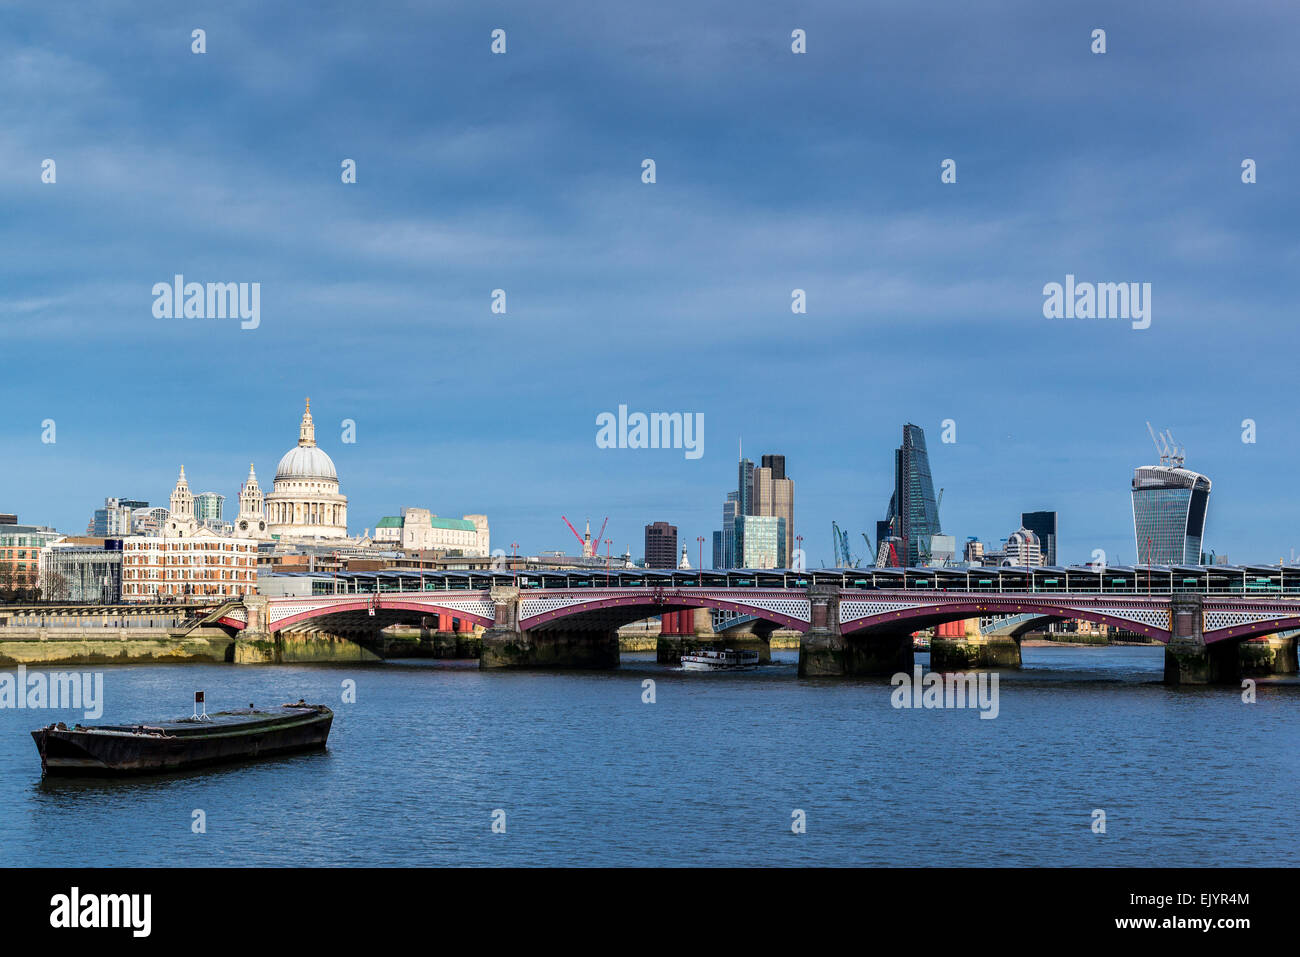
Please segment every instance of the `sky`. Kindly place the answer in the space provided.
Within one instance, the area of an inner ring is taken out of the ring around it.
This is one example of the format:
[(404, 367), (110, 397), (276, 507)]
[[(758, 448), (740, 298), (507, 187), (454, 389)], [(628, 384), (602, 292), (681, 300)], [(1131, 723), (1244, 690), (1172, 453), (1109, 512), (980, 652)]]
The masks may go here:
[[(577, 547), (561, 519), (608, 521), (614, 551), (641, 556), (644, 524), (671, 521), (695, 564), (702, 535), (706, 562), (739, 455), (785, 454), (809, 565), (832, 561), (832, 519), (859, 542), (885, 514), (903, 422), (925, 428), (945, 533), (997, 543), (1027, 510), (1058, 510), (1061, 561), (1135, 561), (1129, 488), (1134, 467), (1156, 462), (1145, 422), (1171, 430), (1194, 468), (1213, 480), (1205, 546), (1236, 561), (1276, 561), (1300, 548), (1295, 300), (1300, 14), (1293, 4), (1147, 3), (683, 2), (265, 4), (106, 2), (4, 3), (0, 48), (0, 351), (0, 511), (78, 534), (107, 495), (165, 503), (183, 463), (192, 490), (224, 493), (228, 518), (251, 461), (268, 492), (278, 458), (295, 444), (304, 398), (310, 395), (320, 444), (336, 461), (354, 535), (409, 504), (446, 516), (487, 513), (494, 545), (527, 553)], [(1043, 286), (1071, 274), (1080, 281), (1151, 283), (1151, 321), (1045, 318)], [(153, 285), (179, 274), (194, 282), (260, 282), (260, 321), (155, 317)], [(596, 417), (619, 408), (703, 415), (704, 450), (598, 448)], [(491, 53), (492, 30), (506, 30), (506, 53)], [(940, 182), (943, 160), (956, 161), (956, 183)], [(791, 312), (793, 289), (806, 291), (807, 312)], [(506, 313), (492, 312), (492, 290), (506, 290)], [(791, 52), (794, 29), (806, 31), (806, 54)], [(192, 53), (192, 30), (205, 30), (206, 53)], [(343, 160), (356, 161), (356, 183), (342, 183)], [(1106, 30), (1106, 53), (1091, 52), (1096, 28)], [(655, 160), (655, 183), (642, 182), (643, 159)], [(43, 160), (55, 160), (55, 183), (42, 182)], [(1258, 181), (1241, 182), (1248, 157)]]

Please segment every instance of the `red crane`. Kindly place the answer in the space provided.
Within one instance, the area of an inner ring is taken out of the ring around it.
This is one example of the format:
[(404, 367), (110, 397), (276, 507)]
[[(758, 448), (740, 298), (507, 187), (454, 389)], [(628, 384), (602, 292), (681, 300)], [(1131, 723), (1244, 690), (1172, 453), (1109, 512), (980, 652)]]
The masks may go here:
[(608, 515), (602, 525), (599, 533), (594, 539), (590, 536), (589, 519), (587, 523), (586, 536), (579, 533), (563, 514), (562, 519), (581, 544), (581, 555), (588, 558), (596, 556), (598, 546), (608, 521)]

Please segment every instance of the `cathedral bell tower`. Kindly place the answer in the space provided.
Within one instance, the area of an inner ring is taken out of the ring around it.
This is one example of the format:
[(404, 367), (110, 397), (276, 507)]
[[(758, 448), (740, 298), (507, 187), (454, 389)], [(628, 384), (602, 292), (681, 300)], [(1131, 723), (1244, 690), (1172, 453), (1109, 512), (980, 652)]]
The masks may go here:
[(176, 485), (170, 496), (170, 514), (165, 524), (163, 533), (165, 537), (184, 537), (193, 536), (199, 527), (194, 512), (194, 498), (189, 488), (185, 474), (184, 466), (182, 464)]
[(235, 534), (239, 537), (263, 540), (269, 538), (266, 528), (264, 505), (264, 497), (257, 480), (253, 464), (251, 462), (249, 475), (239, 494), (240, 510), (235, 522)]

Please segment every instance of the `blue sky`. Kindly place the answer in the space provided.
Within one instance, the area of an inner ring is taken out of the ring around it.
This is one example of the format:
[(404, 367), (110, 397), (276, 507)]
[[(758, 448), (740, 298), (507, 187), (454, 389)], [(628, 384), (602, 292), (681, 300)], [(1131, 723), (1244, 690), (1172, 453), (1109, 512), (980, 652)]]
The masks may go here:
[[(494, 544), (528, 551), (577, 545), (559, 519), (610, 518), (608, 538), (639, 556), (644, 523), (673, 521), (694, 558), (734, 483), (738, 436), (748, 456), (783, 452), (796, 485), (796, 527), (814, 564), (831, 558), (830, 521), (871, 534), (886, 506), (903, 421), (926, 428), (945, 532), (997, 541), (1015, 529), (1022, 509), (1058, 509), (1063, 560), (1134, 560), (1128, 485), (1134, 467), (1155, 459), (1144, 421), (1170, 428), (1213, 485), (1206, 545), (1237, 560), (1274, 561), (1298, 548), (1295, 319), (1298, 13), (1287, 4), (1155, 3), (699, 3), (380, 3), (275, 8), (259, 3), (8, 4), (0, 44), (0, 240), (4, 253), (0, 511), (78, 532), (107, 494), (165, 501), (182, 462), (194, 488), (235, 496), (252, 460), (267, 490), (279, 456), (295, 442), (304, 396), (311, 395), (320, 443), (337, 462), (355, 533), (405, 505), (490, 515)], [(242, 331), (236, 321), (154, 319), (150, 288), (179, 272), (191, 280), (261, 282), (261, 327)], [(1151, 282), (1153, 323), (1044, 319), (1042, 286), (1070, 273), (1082, 280)], [(705, 452), (597, 449), (595, 417), (622, 404), (634, 410), (704, 413)], [(808, 314), (790, 313), (791, 289), (807, 290)], [(790, 53), (791, 29), (807, 30), (808, 53)], [(489, 312), (492, 289), (507, 290), (507, 315)], [(957, 160), (957, 184), (939, 183), (942, 159)], [(495, 27), (507, 30), (507, 54), (488, 52)], [(207, 30), (207, 54), (189, 52), (193, 28)], [(342, 159), (357, 160), (358, 183), (340, 183)], [(1107, 54), (1089, 52), (1095, 27), (1107, 30)], [(357, 444), (339, 442), (343, 418), (357, 422)], [(957, 421), (957, 443), (939, 443), (943, 419)], [(56, 159), (57, 183), (40, 182), (42, 159)], [(1258, 162), (1258, 183), (1240, 182), (1245, 157)], [(41, 443), (42, 420), (56, 420), (57, 443)], [(1241, 442), (1243, 418), (1257, 422), (1257, 443)], [(639, 178), (645, 157), (658, 164), (654, 186)]]

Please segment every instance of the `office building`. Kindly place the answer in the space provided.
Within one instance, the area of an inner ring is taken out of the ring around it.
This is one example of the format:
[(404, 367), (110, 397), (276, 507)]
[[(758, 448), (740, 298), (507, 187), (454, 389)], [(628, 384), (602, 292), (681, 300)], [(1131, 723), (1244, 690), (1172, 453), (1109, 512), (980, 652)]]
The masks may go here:
[(135, 509), (148, 508), (148, 502), (117, 497), (107, 497), (103, 508), (95, 510), (90, 529), (91, 536), (97, 538), (120, 537), (132, 534), (132, 517)]
[(669, 569), (677, 567), (677, 544), (678, 532), (677, 527), (666, 522), (658, 521), (644, 527), (644, 550), (646, 567), (653, 569)]
[(782, 558), (786, 548), (784, 519), (776, 516), (763, 516), (741, 515), (735, 519), (736, 567), (750, 569), (768, 569), (782, 567)]
[(459, 519), (438, 517), (425, 508), (404, 507), (400, 516), (384, 516), (376, 525), (372, 539), (374, 543), (391, 543), (407, 550), (428, 551), (440, 551), (467, 557), (483, 557), (491, 555), (489, 522), (486, 516), (479, 514), (466, 515)]
[(40, 561), (40, 583), (43, 598), (56, 601), (79, 602), (116, 603), (121, 600), (122, 538), (77, 538), (67, 537), (49, 543), (42, 551)]
[(1041, 545), (1043, 563), (1049, 566), (1057, 566), (1057, 511), (1035, 511), (1022, 513), (1021, 520), (1021, 526), (1035, 533)]
[(212, 492), (204, 492), (194, 496), (194, 514), (197, 521), (201, 524), (206, 524), (207, 520), (214, 520), (219, 521), (223, 519), (224, 495)]
[(1034, 531), (1022, 527), (1014, 532), (1007, 539), (1002, 564), (1013, 566), (1036, 567), (1043, 565), (1043, 559), (1040, 540)]
[(737, 553), (735, 543), (735, 521), (742, 513), (740, 509), (740, 497), (738, 492), (729, 492), (722, 508), (722, 528), (721, 532), (722, 556), (722, 567), (727, 568), (737, 567)]
[(751, 460), (745, 459), (742, 454), (738, 466), (738, 515), (753, 515), (754, 466)]
[(881, 524), (877, 526), (878, 541), (893, 535), (900, 540), (900, 556), (906, 566), (917, 566), (930, 561), (931, 537), (942, 533), (923, 429), (912, 424), (904, 424), (902, 444), (895, 451), (895, 486), (884, 523), (887, 534), (883, 536)]
[(1136, 552), (1139, 564), (1176, 565), (1199, 564), (1211, 485), (1207, 477), (1182, 466), (1140, 466), (1135, 472), (1131, 487)]
[(13, 596), (17, 591), (30, 592), (36, 588), (39, 580), (41, 552), (49, 543), (63, 536), (51, 527), (14, 524), (0, 524), (0, 593), (7, 597)]
[(202, 599), (238, 597), (256, 592), (258, 543), (251, 539), (224, 537), (200, 526), (195, 532), (180, 537), (132, 536), (123, 541), (121, 600), (128, 602), (185, 601)]
[(753, 506), (751, 514), (759, 516), (775, 516), (784, 519), (785, 537), (785, 548), (778, 567), (791, 567), (794, 546), (794, 482), (785, 475), (785, 455), (764, 455), (762, 459), (763, 465), (753, 470)]

